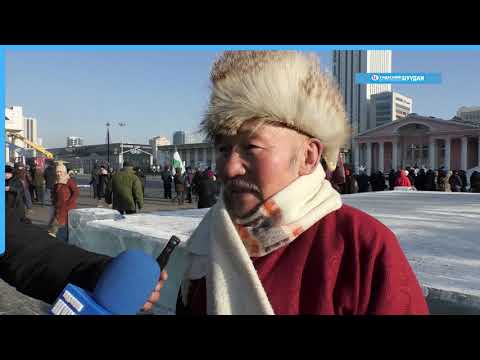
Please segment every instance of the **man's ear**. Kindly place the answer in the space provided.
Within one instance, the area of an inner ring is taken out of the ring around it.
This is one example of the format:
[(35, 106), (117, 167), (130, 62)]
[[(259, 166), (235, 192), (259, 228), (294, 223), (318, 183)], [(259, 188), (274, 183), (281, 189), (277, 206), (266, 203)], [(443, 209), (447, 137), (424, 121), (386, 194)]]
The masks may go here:
[(299, 170), (299, 176), (307, 175), (311, 174), (319, 163), (320, 163), (321, 157), (323, 150), (323, 144), (318, 139), (314, 138), (310, 138), (305, 141), (304, 146), (304, 150)]

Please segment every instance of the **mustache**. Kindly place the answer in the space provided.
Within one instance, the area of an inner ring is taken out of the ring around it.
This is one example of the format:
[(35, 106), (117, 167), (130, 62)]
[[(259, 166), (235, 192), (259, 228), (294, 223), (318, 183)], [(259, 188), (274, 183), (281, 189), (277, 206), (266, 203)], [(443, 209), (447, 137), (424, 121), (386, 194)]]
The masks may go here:
[(238, 178), (239, 179), (232, 179), (227, 181), (224, 185), (227, 192), (252, 192), (260, 194), (261, 193), (260, 188), (256, 185), (246, 180)]

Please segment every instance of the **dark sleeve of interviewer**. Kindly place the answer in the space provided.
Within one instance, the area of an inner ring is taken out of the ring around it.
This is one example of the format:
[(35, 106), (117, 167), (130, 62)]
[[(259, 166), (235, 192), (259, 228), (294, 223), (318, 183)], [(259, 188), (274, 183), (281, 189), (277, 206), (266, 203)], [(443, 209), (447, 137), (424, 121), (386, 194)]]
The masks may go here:
[(34, 225), (28, 225), (19, 223), (6, 213), (6, 252), (0, 258), (0, 277), (19, 291), (29, 296), (52, 304), (66, 285), (71, 283), (87, 290), (93, 290), (100, 275), (110, 259), (109, 257), (89, 252), (82, 249), (65, 243), (48, 235), (45, 229)]

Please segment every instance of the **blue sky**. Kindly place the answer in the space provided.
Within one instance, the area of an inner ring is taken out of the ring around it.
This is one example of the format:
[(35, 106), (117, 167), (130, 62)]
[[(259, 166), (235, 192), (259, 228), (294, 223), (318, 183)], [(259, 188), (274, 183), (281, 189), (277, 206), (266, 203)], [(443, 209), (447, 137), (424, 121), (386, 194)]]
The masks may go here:
[[(145, 143), (153, 136), (162, 135), (170, 138), (175, 130), (195, 131), (207, 106), (209, 87), (209, 71), (216, 52), (204, 52), (130, 51), (126, 52), (38, 51), (18, 51), (8, 50), (6, 54), (6, 104), (23, 106), (25, 116), (37, 117), (39, 135), (47, 147), (65, 146), (67, 136), (84, 136), (86, 144), (105, 143), (106, 122), (111, 122), (111, 141), (120, 141), (122, 134), (125, 140), (138, 143)], [(443, 83), (439, 85), (393, 85), (393, 90), (413, 98), (414, 112), (424, 115), (450, 119), (460, 106), (480, 105), (480, 52), (451, 52), (393, 51), (392, 72), (442, 72)], [(322, 65), (329, 70), (331, 65), (330, 52), (319, 52)], [(127, 126), (121, 129), (118, 122), (126, 122)]]

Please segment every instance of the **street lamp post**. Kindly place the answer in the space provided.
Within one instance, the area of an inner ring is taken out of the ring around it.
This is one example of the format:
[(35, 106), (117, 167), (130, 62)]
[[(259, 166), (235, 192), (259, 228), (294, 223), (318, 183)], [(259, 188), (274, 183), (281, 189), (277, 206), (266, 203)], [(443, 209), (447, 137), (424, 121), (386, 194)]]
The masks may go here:
[[(120, 167), (123, 167), (123, 152), (124, 154), (123, 147), (124, 139), (123, 134), (123, 130), (121, 130), (121, 142), (120, 147), (121, 145), (120, 154), (120, 158), (119, 156), (120, 163)], [(120, 122), (117, 124), (121, 127), (125, 127), (127, 124), (124, 122)]]
[(108, 122), (106, 123), (107, 129), (107, 161), (109, 167), (110, 165), (110, 140), (109, 129), (110, 123)]

